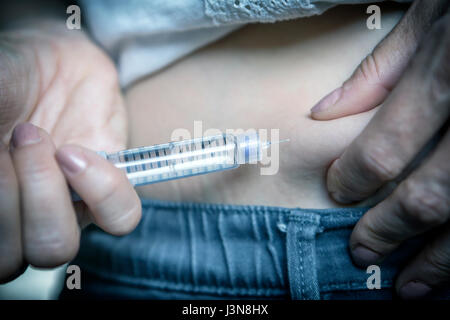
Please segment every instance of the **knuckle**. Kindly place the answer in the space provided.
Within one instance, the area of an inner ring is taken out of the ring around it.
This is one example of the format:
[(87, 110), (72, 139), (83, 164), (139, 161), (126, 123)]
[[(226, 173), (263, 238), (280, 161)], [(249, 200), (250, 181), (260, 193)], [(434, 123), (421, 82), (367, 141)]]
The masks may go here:
[(363, 79), (369, 83), (379, 83), (381, 79), (381, 76), (378, 58), (373, 54), (369, 54), (361, 63), (360, 68), (359, 66), (360, 74)]
[(430, 266), (430, 272), (434, 272), (437, 279), (442, 279), (443, 276), (447, 279), (450, 279), (450, 253), (448, 248), (444, 248), (428, 247), (425, 251), (424, 256), (424, 260), (426, 265)]
[(26, 176), (34, 181), (48, 181), (52, 180), (53, 176), (53, 168), (49, 165), (46, 163), (42, 163), (36, 162), (36, 164), (31, 166), (26, 166), (28, 167), (24, 168), (24, 172)]
[[(30, 156), (27, 151), (27, 154), (22, 155), (20, 161), (14, 161), (17, 172), (18, 177), (21, 182), (23, 181), (27, 184), (34, 184), (47, 183), (55, 179), (55, 173), (56, 169), (53, 162), (49, 160), (46, 155), (36, 156)], [(28, 156), (26, 160), (22, 160), (26, 156)], [(37, 155), (40, 153), (34, 153)], [(33, 161), (30, 160), (33, 159)]]
[(361, 219), (359, 224), (361, 224), (358, 231), (360, 240), (362, 244), (369, 248), (371, 248), (377, 252), (384, 253), (391, 252), (398, 245), (398, 241), (390, 236), (390, 233), (385, 230), (381, 229), (379, 224), (375, 222), (374, 215), (368, 214), (365, 218)]
[(397, 177), (401, 173), (403, 169), (403, 165), (402, 161), (395, 156), (395, 153), (391, 152), (380, 146), (376, 146), (371, 148), (366, 151), (361, 153), (360, 159), (362, 167), (363, 172), (368, 172), (375, 176), (379, 180), (383, 182), (391, 181)]
[(444, 40), (442, 46), (439, 50), (444, 52), (439, 52), (435, 55), (436, 57), (432, 67), (430, 70), (430, 77), (428, 83), (427, 90), (429, 93), (429, 98), (433, 105), (438, 105), (442, 104), (443, 108), (448, 108), (449, 95), (450, 89), (450, 40)]
[(448, 74), (450, 74), (450, 65), (445, 69), (449, 69), (444, 73), (444, 69), (436, 70), (433, 74), (431, 79), (429, 82), (429, 87), (427, 91), (429, 94), (429, 98), (433, 106), (437, 108), (441, 105), (441, 108), (447, 108), (450, 101), (449, 95), (450, 89), (450, 82)]
[[(433, 26), (430, 32), (429, 41), (432, 43), (428, 45), (429, 49), (424, 51), (427, 61), (421, 64), (427, 67), (423, 70), (424, 76), (422, 82), (431, 103), (436, 106), (442, 105), (444, 108), (448, 108), (450, 85), (450, 19), (450, 13), (445, 16), (440, 18)], [(433, 46), (433, 40), (439, 44)]]
[(444, 224), (448, 218), (447, 208), (446, 204), (448, 204), (447, 196), (440, 191), (436, 190), (436, 188), (427, 188), (426, 185), (413, 180), (408, 179), (403, 183), (399, 198), (401, 208), (411, 221), (423, 225), (435, 226)]

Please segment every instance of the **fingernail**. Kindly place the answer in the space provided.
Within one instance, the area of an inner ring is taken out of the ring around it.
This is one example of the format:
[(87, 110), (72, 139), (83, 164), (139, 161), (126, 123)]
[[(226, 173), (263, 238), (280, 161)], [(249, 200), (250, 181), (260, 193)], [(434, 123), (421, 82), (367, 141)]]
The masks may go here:
[(352, 252), (353, 262), (354, 260), (355, 264), (361, 267), (366, 267), (370, 265), (374, 264), (380, 261), (382, 257), (380, 254), (364, 246), (360, 245), (357, 246), (351, 250)]
[(399, 290), (399, 294), (401, 298), (409, 300), (418, 299), (423, 297), (430, 293), (432, 289), (427, 285), (419, 281), (410, 281)]
[(55, 156), (58, 162), (61, 167), (67, 174), (72, 175), (77, 174), (83, 171), (87, 166), (87, 162), (82, 150), (74, 146), (66, 146), (61, 148), (57, 151)]
[(38, 128), (30, 123), (21, 123), (15, 127), (14, 131), (13, 131), (11, 143), (14, 148), (18, 148), (24, 146), (34, 144), (40, 141), (41, 139)]
[(327, 188), (330, 195), (334, 200), (340, 203), (347, 204), (354, 202), (354, 199), (347, 196), (341, 192), (341, 185), (340, 181), (338, 177), (338, 172), (340, 172), (339, 166), (340, 158), (334, 160), (330, 167), (328, 171), (327, 178)]
[(330, 93), (318, 102), (311, 110), (311, 112), (316, 113), (324, 111), (335, 105), (340, 98), (342, 94), (343, 89), (341, 87), (336, 89)]

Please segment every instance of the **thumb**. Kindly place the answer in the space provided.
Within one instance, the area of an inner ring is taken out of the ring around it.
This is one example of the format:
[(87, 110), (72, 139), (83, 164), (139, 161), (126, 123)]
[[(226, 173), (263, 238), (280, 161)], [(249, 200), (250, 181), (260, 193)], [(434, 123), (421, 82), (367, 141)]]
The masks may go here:
[(417, 48), (419, 41), (429, 28), (434, 20), (444, 13), (446, 1), (427, 1), (420, 0), (414, 2), (400, 22), (376, 48), (361, 63), (351, 76), (340, 88), (336, 89), (319, 101), (311, 110), (311, 118), (318, 120), (329, 120), (367, 111), (374, 108), (384, 101), (400, 78)]

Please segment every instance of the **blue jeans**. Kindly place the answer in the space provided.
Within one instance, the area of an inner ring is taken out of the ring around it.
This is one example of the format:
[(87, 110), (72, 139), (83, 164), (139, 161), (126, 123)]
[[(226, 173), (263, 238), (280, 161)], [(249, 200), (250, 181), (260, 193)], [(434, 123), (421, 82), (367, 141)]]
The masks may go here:
[[(107, 234), (92, 225), (83, 232), (79, 254), (72, 263), (81, 266), (82, 290), (64, 290), (60, 298), (84, 298), (97, 299), (108, 298), (141, 299), (304, 299), (391, 299), (395, 295), (392, 287), (397, 271), (421, 245), (421, 239), (409, 241), (381, 264), (381, 289), (368, 290), (367, 279), (371, 275), (353, 265), (348, 250), (348, 241), (352, 228), (368, 208), (310, 209), (231, 205), (174, 203), (143, 199), (143, 217), (136, 230), (126, 236), (118, 237)], [(449, 298), (448, 291), (439, 294), (437, 298)]]

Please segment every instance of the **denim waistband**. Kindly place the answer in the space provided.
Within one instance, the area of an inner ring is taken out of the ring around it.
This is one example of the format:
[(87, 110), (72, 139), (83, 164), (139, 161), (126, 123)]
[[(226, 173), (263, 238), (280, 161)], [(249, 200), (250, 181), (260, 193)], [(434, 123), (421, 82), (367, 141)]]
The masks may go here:
[[(83, 232), (80, 251), (74, 263), (80, 265), (81, 269), (100, 279), (130, 287), (134, 287), (141, 292), (152, 290), (198, 295), (249, 298), (265, 297), (269, 298), (320, 299), (332, 292), (367, 289), (367, 273), (353, 265), (348, 252), (348, 240), (352, 228), (368, 208), (310, 209), (210, 204), (178, 203), (150, 200), (142, 200), (143, 217), (135, 231), (125, 237), (116, 237), (105, 233), (95, 227), (89, 227)], [(397, 268), (410, 254), (412, 245), (383, 262), (381, 287), (391, 287)]]

